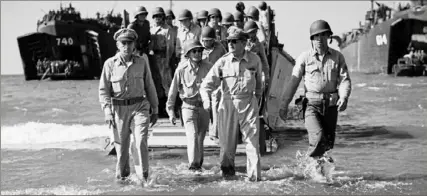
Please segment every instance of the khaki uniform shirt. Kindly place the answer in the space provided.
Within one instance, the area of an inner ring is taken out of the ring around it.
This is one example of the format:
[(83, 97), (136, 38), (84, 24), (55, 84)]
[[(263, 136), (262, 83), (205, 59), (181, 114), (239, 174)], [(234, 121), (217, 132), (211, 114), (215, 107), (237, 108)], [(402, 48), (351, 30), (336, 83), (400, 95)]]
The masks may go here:
[(151, 41), (149, 47), (149, 49), (154, 51), (155, 55), (157, 52), (157, 54), (161, 53), (165, 55), (165, 57), (169, 58), (171, 54), (169, 53), (171, 48), (173, 44), (172, 35), (172, 31), (170, 26), (166, 24), (164, 24), (157, 26), (155, 23), (150, 29), (151, 37)]
[(234, 95), (254, 95), (258, 98), (261, 97), (262, 91), (262, 85), (261, 81), (262, 67), (260, 58), (255, 54), (251, 52), (245, 51), (243, 58), (239, 60), (231, 53), (227, 53), (222, 57), (215, 63), (203, 82), (201, 86), (200, 92), (203, 102), (210, 101), (210, 94), (219, 87), (220, 87), (223, 95), (229, 94)]
[(200, 40), (201, 33), (201, 29), (199, 26), (192, 23), (191, 24), (189, 29), (187, 29), (183, 27), (178, 28), (177, 38), (176, 43), (176, 47), (175, 52), (176, 50), (176, 55), (179, 57), (183, 56), (183, 44), (186, 40), (191, 39), (195, 39)]
[[(306, 91), (316, 93), (332, 93), (338, 91), (340, 98), (349, 98), (351, 91), (351, 82), (349, 74), (346, 63), (344, 57), (340, 52), (333, 49), (330, 47), (323, 58), (323, 62), (319, 60), (317, 53), (314, 49), (304, 52), (297, 58), (296, 63), (294, 67), (292, 72), (292, 76), (299, 78), (300, 80), (304, 77)], [(290, 95), (286, 98), (291, 98)], [(297, 88), (298, 86), (294, 87)]]
[(186, 100), (193, 101), (201, 101), (201, 98), (199, 92), (200, 85), (211, 68), (212, 64), (205, 60), (201, 61), (199, 66), (197, 67), (191, 64), (189, 60), (185, 60), (184, 62), (180, 64), (180, 65), (175, 72), (169, 92), (167, 101), (166, 105), (168, 114), (173, 114), (173, 111), (176, 100), (177, 95), (179, 92), (179, 97), (185, 102)]
[(158, 102), (157, 95), (149, 66), (142, 57), (133, 55), (131, 63), (127, 65), (118, 54), (105, 61), (100, 79), (99, 88), (99, 100), (103, 109), (106, 114), (111, 113), (111, 97), (125, 99), (143, 96), (147, 98), (150, 103), (154, 113), (158, 114)]

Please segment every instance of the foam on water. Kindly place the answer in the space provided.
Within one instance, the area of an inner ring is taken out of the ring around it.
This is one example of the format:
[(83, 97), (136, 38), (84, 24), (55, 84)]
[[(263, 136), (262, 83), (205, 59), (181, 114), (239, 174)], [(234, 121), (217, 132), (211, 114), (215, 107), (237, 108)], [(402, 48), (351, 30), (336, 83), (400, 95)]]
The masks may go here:
[(50, 123), (28, 122), (29, 123), (20, 124), (12, 126), (1, 126), (1, 147), (5, 148), (22, 145), (21, 146), (35, 145), (56, 143), (65, 142), (84, 140), (89, 138), (109, 136), (110, 132), (106, 125), (83, 125), (79, 124), (69, 125)]

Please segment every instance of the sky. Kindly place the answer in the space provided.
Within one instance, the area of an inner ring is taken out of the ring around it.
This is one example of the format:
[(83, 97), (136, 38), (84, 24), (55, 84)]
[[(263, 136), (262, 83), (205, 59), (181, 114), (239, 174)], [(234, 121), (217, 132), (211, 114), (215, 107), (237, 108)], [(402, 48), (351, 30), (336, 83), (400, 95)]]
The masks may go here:
[[(99, 11), (100, 13), (104, 14), (114, 8), (114, 13), (122, 12), (125, 9), (131, 14), (136, 7), (141, 5), (146, 7), (149, 13), (148, 18), (151, 21), (151, 16), (150, 12), (156, 7), (169, 8), (170, 1), (1, 1), (1, 75), (18, 74), (23, 74), (23, 69), (17, 42), (17, 37), (31, 32), (35, 32), (37, 27), (36, 22), (43, 17), (44, 13), (54, 9), (58, 9), (61, 2), (63, 6), (67, 6), (71, 2), (73, 6), (80, 12), (82, 17), (96, 17), (95, 13)], [(339, 35), (359, 26), (359, 21), (364, 21), (366, 11), (370, 9), (370, 1), (265, 1), (271, 8), (275, 10), (276, 16), (275, 21), (280, 43), (284, 43), (284, 49), (295, 58), (302, 52), (309, 48), (309, 27), (312, 22), (316, 20), (321, 19), (328, 21), (335, 35)], [(220, 9), (222, 13), (227, 12), (232, 13), (236, 11), (235, 6), (238, 1), (173, 1), (173, 10), (176, 16), (180, 10), (186, 8), (194, 13), (203, 9), (208, 10), (215, 7)], [(243, 1), (245, 5), (246, 9), (252, 5), (257, 7), (260, 1)], [(381, 2), (391, 6), (395, 6), (396, 1), (383, 1)]]

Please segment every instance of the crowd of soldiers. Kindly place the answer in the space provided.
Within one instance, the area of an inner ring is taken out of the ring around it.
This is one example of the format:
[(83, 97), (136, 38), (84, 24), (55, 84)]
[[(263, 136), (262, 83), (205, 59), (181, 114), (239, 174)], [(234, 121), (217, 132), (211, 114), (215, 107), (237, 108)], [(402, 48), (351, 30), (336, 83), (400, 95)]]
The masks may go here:
[(67, 76), (73, 76), (77, 74), (82, 71), (82, 67), (79, 62), (70, 60), (63, 60), (65, 61), (57, 60), (50, 60), (46, 58), (42, 59), (44, 60), (38, 60), (36, 65), (37, 73), (42, 74), (57, 74), (64, 73), (66, 77)]
[[(222, 174), (226, 179), (235, 177), (235, 155), (239, 134), (246, 146), (247, 164), (247, 181), (261, 181), (261, 163), (259, 143), (260, 131), (260, 102), (270, 77), (270, 68), (266, 56), (268, 45), (268, 21), (260, 22), (260, 12), (266, 11), (267, 6), (264, 1), (257, 7), (250, 6), (245, 14), (245, 5), (240, 1), (236, 6), (236, 13), (221, 13), (220, 9), (200, 10), (194, 19), (191, 10), (185, 9), (178, 14), (179, 27), (172, 25), (176, 17), (172, 11), (157, 7), (152, 11), (153, 25), (147, 19), (148, 12), (144, 6), (137, 7), (134, 15), (135, 19), (128, 27), (118, 30), (114, 35), (119, 52), (105, 62), (100, 79), (99, 98), (106, 122), (112, 130), (112, 141), (117, 153), (116, 177), (119, 181), (125, 179), (130, 175), (129, 158), (129, 148), (132, 137), (137, 149), (135, 156), (135, 170), (143, 182), (148, 180), (149, 173), (147, 137), (149, 124), (153, 125), (157, 122), (159, 110), (165, 109), (171, 123), (175, 125), (177, 117), (174, 109), (178, 100), (182, 101), (180, 111), (187, 138), (188, 170), (201, 173), (204, 158), (203, 151), (203, 142), (210, 123), (213, 126), (208, 134), (217, 139), (221, 150), (219, 156)], [(333, 161), (331, 157), (323, 156), (333, 148), (338, 111), (344, 111), (351, 91), (350, 79), (343, 55), (327, 45), (327, 41), (333, 34), (329, 24), (322, 20), (317, 20), (310, 26), (310, 39), (312, 44), (309, 50), (299, 56), (294, 67), (290, 84), (286, 89), (283, 102), (280, 106), (280, 118), (286, 119), (288, 106), (294, 95), (300, 81), (304, 78), (306, 102), (305, 122), (309, 135), (310, 146), (307, 155), (317, 161), (321, 168), (321, 160)], [(159, 99), (163, 95), (167, 100), (165, 107), (159, 107)], [(134, 129), (129, 128), (133, 119), (135, 125)], [(161, 75), (155, 79), (155, 69)]]

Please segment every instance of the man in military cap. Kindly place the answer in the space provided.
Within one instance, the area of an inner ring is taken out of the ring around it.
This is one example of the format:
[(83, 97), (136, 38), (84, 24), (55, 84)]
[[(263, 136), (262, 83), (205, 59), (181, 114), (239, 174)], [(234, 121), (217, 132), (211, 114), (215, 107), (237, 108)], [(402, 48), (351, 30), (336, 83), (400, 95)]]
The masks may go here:
[(131, 22), (128, 26), (129, 29), (133, 29), (138, 35), (138, 39), (136, 42), (136, 49), (139, 55), (143, 55), (141, 54), (144, 53), (148, 55), (149, 51), (148, 50), (148, 46), (151, 38), (150, 31), (150, 24), (148, 20), (146, 20), (148, 13), (145, 7), (143, 6), (139, 6), (135, 8), (134, 16), (135, 20)]
[[(113, 141), (117, 154), (117, 159), (116, 176), (119, 180), (123, 180), (130, 175), (129, 158), (129, 150), (131, 134), (130, 127), (132, 119), (134, 121), (135, 127), (132, 132), (136, 143), (138, 155), (134, 156), (135, 163), (143, 163), (134, 169), (138, 172), (139, 170), (143, 176), (137, 176), (147, 181), (149, 168), (148, 159), (148, 149), (147, 140), (149, 123), (155, 124), (157, 120), (158, 106), (157, 93), (152, 78), (149, 66), (143, 58), (133, 53), (138, 35), (133, 29), (123, 28), (114, 33), (114, 38), (119, 52), (114, 56), (106, 60), (100, 77), (99, 90), (99, 99), (105, 115), (105, 121), (113, 131)], [(150, 105), (152, 110), (150, 117)], [(138, 160), (135, 160), (136, 156)]]
[(178, 20), (180, 21), (181, 25), (178, 29), (177, 39), (176, 46), (176, 50), (175, 48), (176, 54), (178, 59), (184, 58), (184, 52), (182, 47), (184, 42), (187, 40), (191, 39), (195, 39), (199, 40), (200, 38), (201, 32), (201, 28), (193, 23), (192, 22), (193, 17), (192, 12), (187, 9), (185, 9), (180, 12)]
[(261, 169), (259, 143), (259, 115), (258, 100), (261, 96), (262, 92), (261, 84), (262, 64), (260, 59), (256, 54), (246, 51), (245, 48), (248, 37), (246, 33), (241, 29), (234, 27), (230, 27), (229, 32), (229, 36), (227, 37), (229, 52), (219, 59), (212, 68), (201, 85), (200, 92), (203, 102), (204, 109), (211, 110), (211, 93), (219, 87), (222, 93), (220, 104), (218, 111), (220, 154), (220, 162), (223, 177), (227, 178), (235, 175), (235, 165), (234, 161), (238, 138), (239, 127), (243, 137), (243, 142), (246, 143), (247, 167), (247, 174), (248, 180), (257, 181), (261, 179)]
[(187, 149), (189, 164), (189, 169), (193, 171), (201, 171), (201, 167), (203, 163), (203, 142), (209, 126), (209, 112), (203, 108), (202, 101), (199, 92), (200, 85), (204, 78), (211, 68), (212, 64), (205, 60), (202, 60), (203, 47), (199, 41), (195, 39), (189, 39), (184, 44), (184, 54), (188, 60), (182, 62), (175, 72), (170, 90), (168, 95), (167, 110), (171, 123), (174, 124), (176, 119), (174, 110), (177, 93), (183, 102), (182, 107), (182, 116), (186, 132), (187, 142)]
[(263, 44), (260, 43), (257, 36), (258, 29), (258, 25), (253, 21), (247, 21), (244, 26), (244, 31), (248, 34), (249, 38), (246, 46), (246, 50), (253, 52), (259, 56), (260, 58), (262, 63), (262, 67), (264, 75), (264, 81), (267, 86), (270, 78), (270, 65), (269, 67), (267, 56), (265, 52), (266, 50)]
[[(215, 30), (209, 26), (205, 26), (202, 30), (202, 41), (203, 45), (205, 48), (203, 52), (203, 56), (202, 58), (207, 60), (211, 63), (214, 64), (221, 57), (225, 54), (227, 53), (227, 52), (223, 45), (219, 41), (215, 40), (216, 36), (215, 35)], [(209, 132), (209, 134), (212, 140), (217, 141), (218, 139), (218, 129), (217, 110), (219, 101), (221, 94), (219, 93), (221, 93), (219, 89), (218, 89), (212, 92), (212, 126)]]
[(335, 139), (335, 134), (338, 112), (346, 109), (349, 96), (351, 92), (351, 81), (344, 57), (340, 52), (328, 47), (327, 41), (333, 33), (328, 23), (323, 20), (316, 20), (310, 27), (310, 32), (311, 48), (307, 51), (303, 52), (297, 59), (292, 72), (292, 77), (289, 84), (286, 88), (283, 101), (280, 107), (280, 117), (285, 121), (289, 104), (292, 100), (302, 78), (304, 78), (305, 98), (304, 104), (305, 110), (305, 127), (307, 128), (309, 140), (309, 146), (307, 154), (315, 160), (322, 158), (327, 152), (333, 148)]

